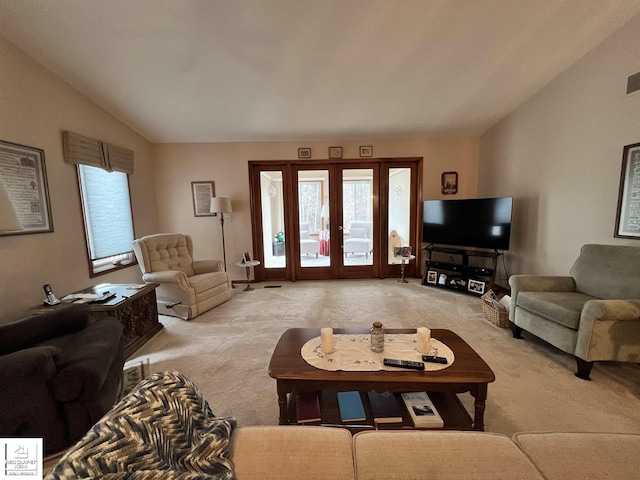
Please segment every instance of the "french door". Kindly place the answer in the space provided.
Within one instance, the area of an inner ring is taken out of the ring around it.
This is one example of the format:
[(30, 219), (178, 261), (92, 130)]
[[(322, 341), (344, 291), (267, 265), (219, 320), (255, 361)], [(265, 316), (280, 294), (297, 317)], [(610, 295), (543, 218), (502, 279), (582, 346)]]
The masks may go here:
[[(256, 270), (256, 280), (296, 280), (400, 276), (400, 266), (391, 253), (394, 246), (416, 246), (419, 238), (419, 206), (421, 202), (421, 158), (406, 159), (272, 162), (262, 161), (249, 162), (254, 257), (262, 262)], [(416, 262), (410, 262), (405, 271), (405, 276), (415, 276)]]

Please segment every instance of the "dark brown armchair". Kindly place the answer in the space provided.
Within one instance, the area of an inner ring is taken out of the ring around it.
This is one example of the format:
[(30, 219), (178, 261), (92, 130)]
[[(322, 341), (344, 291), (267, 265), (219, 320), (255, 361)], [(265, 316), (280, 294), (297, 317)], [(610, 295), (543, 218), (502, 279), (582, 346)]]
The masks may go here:
[(89, 307), (85, 305), (70, 305), (57, 308), (43, 314), (31, 316), (0, 326), (0, 377), (2, 384), (0, 391), (0, 437), (44, 437), (44, 449), (48, 453), (66, 448), (83, 436), (113, 405), (116, 399), (125, 358), (124, 347), (121, 341), (122, 325), (114, 317), (92, 321)]

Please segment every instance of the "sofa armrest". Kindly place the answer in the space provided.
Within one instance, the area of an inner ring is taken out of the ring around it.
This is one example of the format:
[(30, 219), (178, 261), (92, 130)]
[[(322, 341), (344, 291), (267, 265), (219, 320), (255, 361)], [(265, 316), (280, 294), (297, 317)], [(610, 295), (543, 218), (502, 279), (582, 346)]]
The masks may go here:
[(56, 308), (40, 314), (31, 315), (19, 320), (0, 326), (0, 355), (16, 351), (30, 347), (49, 339), (81, 330), (91, 321), (90, 305), (62, 305)]
[(570, 276), (549, 276), (527, 275), (514, 275), (509, 278), (509, 284), (511, 288), (511, 297), (509, 319), (515, 318), (515, 311), (517, 304), (517, 297), (519, 292), (523, 291), (532, 292), (530, 291), (539, 292), (571, 292), (575, 291), (575, 280)]
[(586, 302), (581, 313), (580, 326), (583, 322), (600, 321), (640, 321), (640, 300), (630, 299), (603, 300), (591, 300)]
[(198, 274), (216, 272), (220, 272), (224, 271), (223, 262), (219, 260), (202, 260), (198, 261), (194, 261), (192, 266), (197, 275)]
[(582, 309), (577, 338), (575, 356), (587, 361), (606, 360), (631, 361), (636, 362), (640, 361), (640, 344), (636, 343), (640, 335), (640, 300), (634, 299), (618, 299), (606, 300), (601, 299), (587, 301)]
[(108, 317), (99, 320), (73, 335), (57, 359), (58, 372), (53, 380), (53, 392), (56, 399), (64, 402), (90, 398), (101, 389), (121, 345), (122, 324), (115, 318)]
[(20, 350), (15, 352), (0, 356), (0, 376), (3, 380), (3, 385), (7, 386), (22, 382), (27, 382), (31, 379), (37, 378), (40, 382), (51, 379), (56, 369), (55, 360), (60, 353), (60, 348), (53, 346), (39, 346)]
[(186, 290), (190, 287), (188, 282), (188, 278), (186, 274), (182, 271), (170, 270), (154, 272), (144, 274), (142, 278), (144, 282), (149, 283), (175, 283), (179, 285), (182, 289)]

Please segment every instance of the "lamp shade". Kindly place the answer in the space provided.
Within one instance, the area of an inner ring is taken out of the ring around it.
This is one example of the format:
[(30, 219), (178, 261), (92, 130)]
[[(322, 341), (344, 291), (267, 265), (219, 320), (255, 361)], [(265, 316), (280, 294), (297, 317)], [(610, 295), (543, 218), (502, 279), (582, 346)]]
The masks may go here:
[(212, 197), (210, 204), (210, 213), (231, 213), (232, 209), (230, 199), (226, 197)]
[(321, 217), (324, 218), (329, 218), (329, 208), (326, 204), (322, 206), (321, 211)]
[(1, 178), (0, 179), (0, 231), (6, 232), (7, 231), (17, 231), (24, 230), (18, 218), (8, 193)]

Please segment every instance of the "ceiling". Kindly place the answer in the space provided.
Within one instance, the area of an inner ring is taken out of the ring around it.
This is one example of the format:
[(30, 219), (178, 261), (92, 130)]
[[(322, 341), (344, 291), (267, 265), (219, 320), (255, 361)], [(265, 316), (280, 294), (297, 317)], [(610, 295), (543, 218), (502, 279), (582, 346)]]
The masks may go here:
[(151, 142), (285, 141), (436, 136), (478, 136), (640, 12), (640, 0), (173, 0), (0, 0), (1, 34)]

